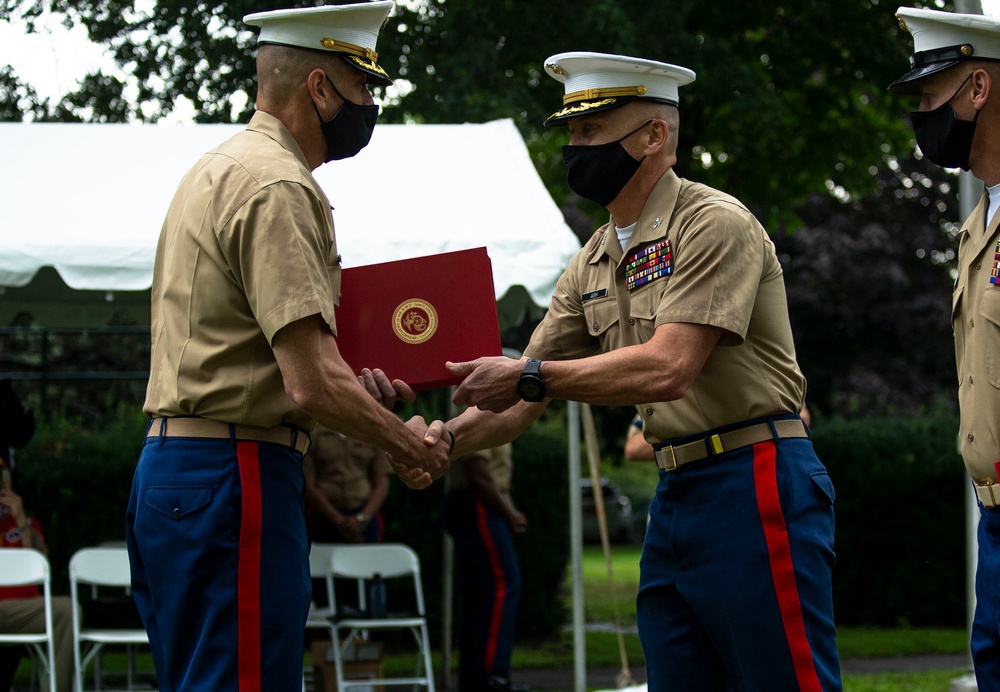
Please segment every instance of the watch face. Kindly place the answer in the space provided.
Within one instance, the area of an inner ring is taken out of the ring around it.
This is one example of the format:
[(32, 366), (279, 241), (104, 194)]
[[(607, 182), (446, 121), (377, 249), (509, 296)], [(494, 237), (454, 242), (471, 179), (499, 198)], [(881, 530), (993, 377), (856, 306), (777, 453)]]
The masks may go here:
[(541, 400), (544, 395), (544, 386), (542, 382), (537, 379), (531, 378), (524, 378), (518, 381), (518, 392), (521, 398), (527, 401), (536, 402)]

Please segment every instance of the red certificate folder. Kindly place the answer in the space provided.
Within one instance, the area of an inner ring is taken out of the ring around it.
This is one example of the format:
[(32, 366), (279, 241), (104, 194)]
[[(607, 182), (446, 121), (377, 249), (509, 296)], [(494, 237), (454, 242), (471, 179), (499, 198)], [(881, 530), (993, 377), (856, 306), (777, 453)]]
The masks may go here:
[(401, 379), (417, 391), (459, 383), (463, 379), (448, 372), (444, 363), (472, 360), (479, 357), (502, 355), (491, 263), (485, 247), (472, 249), (343, 269), (341, 279), (341, 302), (337, 310), (338, 349), (356, 374), (363, 368), (382, 369), (390, 379)]

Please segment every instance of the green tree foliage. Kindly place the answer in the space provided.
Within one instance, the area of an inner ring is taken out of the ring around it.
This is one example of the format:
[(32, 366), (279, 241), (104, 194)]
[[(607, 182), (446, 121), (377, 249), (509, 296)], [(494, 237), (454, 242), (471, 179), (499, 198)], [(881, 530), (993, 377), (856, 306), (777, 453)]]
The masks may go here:
[(651, 3), (634, 0), (557, 1), (544, 3), (482, 2), (448, 0), (401, 13), (394, 31), (386, 31), (382, 50), (401, 55), (398, 73), (416, 87), (388, 117), (445, 123), (513, 116), (536, 155), (535, 160), (555, 197), (567, 193), (556, 146), (565, 142), (562, 130), (546, 131), (539, 124), (561, 104), (562, 86), (543, 73), (542, 60), (553, 53), (576, 50), (631, 54), (685, 65), (699, 74), (696, 83), (681, 90), (682, 121), (678, 172), (733, 193), (753, 208), (772, 229), (779, 219), (792, 222), (793, 205), (832, 178), (855, 193), (870, 188), (873, 179), (865, 171), (880, 158), (883, 146), (896, 153), (907, 149), (908, 137), (896, 103), (884, 90), (906, 64), (909, 40), (900, 38), (893, 6), (868, 0), (704, 3), (691, 0)]
[(7, 66), (0, 66), (0, 121), (20, 121), (31, 115), (35, 120), (45, 117), (46, 107), (32, 87), (21, 82), (11, 67)]
[[(772, 229), (780, 219), (795, 227), (794, 204), (832, 179), (855, 194), (870, 189), (874, 181), (867, 171), (885, 151), (898, 154), (908, 148), (909, 136), (899, 116), (901, 105), (884, 90), (905, 65), (910, 43), (893, 16), (896, 5), (875, 0), (798, 0), (709, 3), (687, 0), (653, 3), (636, 0), (595, 0), (585, 3), (556, 0), (544, 3), (463, 0), (399, 2), (380, 39), (381, 62), (413, 88), (401, 98), (386, 98), (385, 121), (458, 122), (513, 117), (533, 151), (537, 165), (560, 203), (566, 194), (558, 148), (566, 139), (563, 130), (548, 131), (540, 124), (561, 102), (561, 86), (543, 72), (543, 59), (559, 51), (586, 50), (629, 54), (683, 64), (698, 72), (697, 83), (682, 90), (681, 173), (726, 190), (745, 200)], [(5, 0), (0, 6), (0, 19), (23, 18), (30, 24), (46, 11), (64, 13), (69, 23), (84, 25), (93, 41), (106, 45), (138, 94), (124, 103), (118, 77), (88, 77), (77, 94), (66, 99), (64, 115), (92, 111), (93, 121), (158, 120), (183, 96), (193, 102), (198, 122), (226, 122), (245, 119), (254, 97), (254, 33), (241, 23), (245, 14), (303, 3), (251, 0), (159, 0), (155, 3), (132, 0)], [(245, 109), (239, 93), (250, 96)]]
[(799, 362), (809, 380), (808, 402), (814, 413), (833, 413), (849, 417), (927, 412), (942, 404), (955, 410), (956, 375), (951, 322), (951, 292), (960, 226), (952, 220), (957, 216), (957, 176), (949, 175), (923, 158), (887, 159), (876, 177), (877, 191), (860, 197), (812, 194), (798, 210), (805, 226), (793, 235), (774, 235), (784, 269), (789, 306)]
[[(777, 241), (784, 254), (790, 306), (802, 364), (811, 382), (810, 399), (820, 411), (856, 415), (884, 405), (907, 411), (934, 403), (953, 389), (947, 299), (954, 257), (956, 208), (953, 177), (924, 162), (911, 159), (912, 142), (903, 113), (916, 105), (890, 95), (884, 88), (906, 68), (911, 41), (893, 17), (897, 4), (879, 0), (799, 0), (723, 2), (613, 0), (528, 2), (458, 0), (400, 0), (379, 39), (380, 62), (400, 80), (383, 97), (383, 121), (439, 123), (513, 118), (529, 146), (535, 163), (570, 224), (585, 238), (607, 214), (568, 192), (559, 147), (567, 141), (564, 128), (545, 129), (541, 122), (561, 104), (562, 86), (544, 74), (543, 60), (551, 54), (580, 49), (636, 55), (686, 65), (697, 72), (697, 82), (681, 90), (682, 121), (678, 173), (735, 194), (756, 212)], [(124, 76), (92, 75), (56, 105), (43, 102), (8, 69), (0, 71), (0, 118), (103, 121), (160, 120), (184, 97), (193, 102), (198, 122), (246, 121), (253, 106), (255, 33), (242, 24), (244, 14), (311, 2), (243, 0), (0, 0), (0, 19), (21, 18), (31, 24), (45, 12), (60, 12), (113, 53)], [(529, 328), (504, 334), (507, 345), (523, 349)], [(470, 152), (469, 165), (490, 165)], [(952, 5), (936, 0), (924, 4), (946, 10)]]

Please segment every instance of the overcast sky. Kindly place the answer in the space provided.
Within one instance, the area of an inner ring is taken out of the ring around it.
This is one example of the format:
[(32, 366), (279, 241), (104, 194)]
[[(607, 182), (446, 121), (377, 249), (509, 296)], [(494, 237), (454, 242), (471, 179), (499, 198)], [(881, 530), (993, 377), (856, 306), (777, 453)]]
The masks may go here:
[[(84, 29), (78, 27), (71, 31), (62, 26), (57, 17), (50, 17), (42, 23), (47, 30), (29, 36), (21, 25), (0, 21), (0, 64), (10, 64), (21, 81), (31, 84), (42, 97), (57, 97), (71, 91), (78, 80), (90, 72), (102, 67), (111, 72), (115, 70), (114, 61), (105, 55), (102, 47), (89, 42)], [(1000, 15), (1000, 0), (981, 0), (984, 14)], [(184, 120), (185, 116), (183, 112), (178, 112), (172, 120)]]

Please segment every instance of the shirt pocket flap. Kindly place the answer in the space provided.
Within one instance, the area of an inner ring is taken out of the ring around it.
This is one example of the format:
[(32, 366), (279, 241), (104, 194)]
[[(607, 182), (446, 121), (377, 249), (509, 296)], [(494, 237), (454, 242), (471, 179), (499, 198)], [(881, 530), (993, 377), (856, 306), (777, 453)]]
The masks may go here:
[(617, 303), (614, 297), (601, 300), (586, 302), (583, 307), (589, 333), (593, 336), (599, 336), (605, 332), (618, 321), (618, 316)]
[(151, 486), (146, 489), (144, 496), (144, 501), (147, 506), (156, 511), (173, 518), (179, 519), (192, 513), (208, 505), (212, 497), (212, 488), (208, 486)]
[(979, 314), (986, 319), (996, 325), (1000, 327), (1000, 287), (987, 289), (984, 294), (980, 304)]
[(655, 319), (657, 312), (665, 287), (662, 283), (658, 284), (654, 283), (633, 292), (630, 296), (630, 316), (636, 319), (647, 320)]

